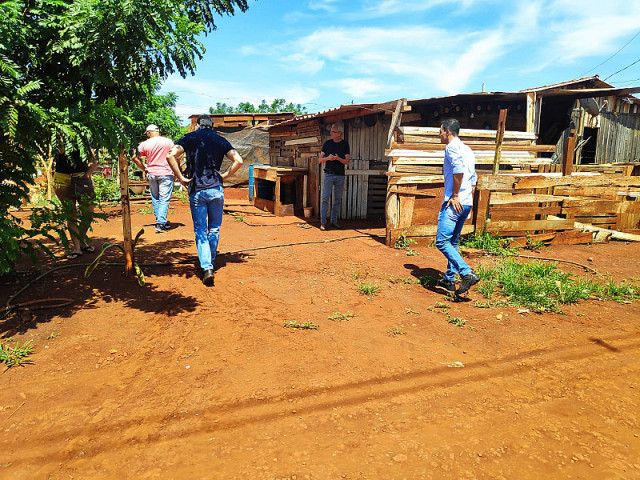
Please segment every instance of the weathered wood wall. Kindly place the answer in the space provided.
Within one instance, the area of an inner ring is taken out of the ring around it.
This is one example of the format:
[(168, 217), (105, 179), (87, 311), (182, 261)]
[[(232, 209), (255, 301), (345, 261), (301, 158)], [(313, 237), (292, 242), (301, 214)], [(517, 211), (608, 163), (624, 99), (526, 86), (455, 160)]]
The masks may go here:
[(600, 127), (598, 132), (596, 156), (596, 163), (640, 162), (640, 114), (628, 113), (601, 112)]
[[(347, 177), (345, 182), (346, 186), (340, 210), (340, 219), (363, 219), (380, 218), (384, 211), (383, 207), (386, 194), (386, 178), (384, 174), (387, 168), (387, 162), (384, 156), (390, 116), (376, 115), (374, 125), (367, 125), (361, 117), (350, 121), (345, 122), (345, 138), (349, 144), (351, 153), (351, 161), (345, 171)], [(381, 184), (385, 184), (383, 188), (379, 188)]]

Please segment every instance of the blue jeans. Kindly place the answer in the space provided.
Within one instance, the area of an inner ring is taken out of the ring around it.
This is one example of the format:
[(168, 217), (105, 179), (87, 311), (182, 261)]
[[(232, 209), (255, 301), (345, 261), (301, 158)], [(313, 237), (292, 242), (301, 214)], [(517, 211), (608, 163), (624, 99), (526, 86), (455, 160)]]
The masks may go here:
[(345, 175), (335, 175), (325, 173), (321, 197), (321, 205), (320, 220), (323, 225), (326, 223), (330, 197), (333, 189), (333, 201), (330, 220), (331, 223), (337, 223), (339, 210), (341, 205), (341, 200), (343, 195), (345, 179)]
[(150, 191), (152, 199), (152, 204), (153, 210), (156, 220), (156, 224), (165, 225), (167, 222), (167, 215), (174, 184), (174, 176), (158, 176), (150, 174), (148, 176)]
[(458, 240), (464, 224), (472, 208), (471, 206), (463, 206), (462, 212), (456, 214), (453, 207), (443, 204), (438, 217), (437, 233), (436, 238), (436, 246), (444, 255), (448, 260), (448, 264), (444, 279), (450, 281), (454, 281), (456, 273), (462, 276), (469, 274), (472, 270), (464, 261), (458, 250)]
[(214, 268), (214, 264), (219, 238), (219, 233), (223, 215), (224, 197), (224, 190), (222, 186), (212, 188), (196, 192), (189, 195), (190, 206), (194, 229), (196, 245), (201, 268), (205, 270)]

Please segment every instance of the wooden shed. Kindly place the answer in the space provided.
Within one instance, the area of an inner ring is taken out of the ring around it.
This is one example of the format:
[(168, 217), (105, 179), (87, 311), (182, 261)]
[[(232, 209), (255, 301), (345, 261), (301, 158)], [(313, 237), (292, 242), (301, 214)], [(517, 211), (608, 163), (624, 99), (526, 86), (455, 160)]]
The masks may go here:
[(340, 121), (344, 126), (344, 138), (350, 145), (351, 161), (346, 170), (347, 179), (340, 212), (340, 219), (384, 219), (387, 188), (387, 179), (388, 159), (385, 155), (385, 149), (389, 146), (394, 127), (394, 121), (406, 106), (405, 99), (379, 104), (353, 104), (318, 113), (301, 115), (268, 128), (270, 160), (271, 166), (288, 167), (299, 167), (307, 170), (307, 205), (313, 208), (314, 215), (318, 216), (320, 204), (320, 191), (324, 173), (318, 161), (323, 143), (330, 138), (330, 125)]
[[(553, 85), (514, 92), (478, 93), (409, 101), (394, 130), (394, 141), (386, 153), (390, 158), (388, 192), (386, 204), (387, 243), (392, 246), (399, 237), (432, 237), (436, 233), (438, 212), (443, 194), (442, 166), (445, 151), (438, 138), (439, 125), (443, 118), (457, 118), (461, 124), (461, 139), (475, 151), (479, 178), (475, 210), (463, 232), (487, 230), (500, 235), (514, 236), (572, 230), (575, 222), (570, 218), (582, 218), (596, 224), (633, 232), (639, 229), (636, 203), (638, 182), (633, 179), (604, 178), (585, 180), (576, 176), (567, 176), (561, 181), (553, 179), (572, 170), (584, 170), (591, 175), (637, 175), (637, 163), (640, 159), (640, 125), (638, 107), (640, 100), (630, 95), (640, 88), (614, 88), (594, 76)], [(514, 176), (511, 182), (491, 181), (496, 150), (500, 152), (499, 171)], [(608, 205), (593, 203), (608, 181), (620, 195), (606, 198)], [(519, 179), (535, 173), (550, 177), (548, 181), (529, 182), (536, 187), (522, 190), (516, 187), (527, 184)], [(500, 124), (500, 111), (507, 121)], [(573, 191), (574, 195), (558, 194)]]

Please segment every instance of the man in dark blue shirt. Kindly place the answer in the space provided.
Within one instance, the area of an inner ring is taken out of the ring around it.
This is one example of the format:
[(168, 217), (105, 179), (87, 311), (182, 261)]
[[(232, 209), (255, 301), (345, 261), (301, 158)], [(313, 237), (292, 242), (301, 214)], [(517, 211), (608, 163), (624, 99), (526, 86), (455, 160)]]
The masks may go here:
[[(189, 198), (198, 255), (203, 274), (203, 283), (210, 287), (214, 282), (214, 264), (219, 238), (219, 232), (222, 221), (224, 201), (223, 180), (237, 172), (244, 160), (228, 141), (213, 131), (213, 123), (210, 115), (200, 115), (197, 120), (198, 129), (185, 135), (179, 139), (169, 153), (167, 159), (178, 180), (188, 188)], [(233, 162), (230, 168), (222, 174), (219, 171), (225, 156)], [(179, 160), (186, 153), (186, 178), (180, 170)]]
[(342, 139), (343, 129), (342, 125), (336, 123), (331, 126), (331, 139), (325, 142), (322, 148), (319, 159), (320, 164), (324, 163), (324, 179), (321, 196), (321, 210), (320, 215), (321, 225), (320, 230), (326, 230), (326, 225), (329, 201), (333, 189), (333, 203), (331, 211), (330, 224), (336, 228), (340, 228), (338, 221), (338, 214), (340, 207), (344, 188), (345, 176), (345, 166), (349, 164), (350, 160), (350, 151), (348, 143)]

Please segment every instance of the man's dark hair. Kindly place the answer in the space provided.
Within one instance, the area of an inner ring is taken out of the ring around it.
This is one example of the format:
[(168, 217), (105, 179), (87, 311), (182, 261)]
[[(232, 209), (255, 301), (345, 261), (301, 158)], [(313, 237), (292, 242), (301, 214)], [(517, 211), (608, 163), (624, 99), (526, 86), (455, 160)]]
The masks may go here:
[(200, 115), (197, 119), (197, 125), (201, 128), (213, 128), (213, 122), (210, 116), (206, 114), (202, 114), (204, 115)]
[(458, 120), (453, 118), (452, 118), (442, 121), (441, 125), (444, 131), (450, 131), (453, 135), (457, 137), (459, 134), (460, 128), (460, 124)]

